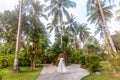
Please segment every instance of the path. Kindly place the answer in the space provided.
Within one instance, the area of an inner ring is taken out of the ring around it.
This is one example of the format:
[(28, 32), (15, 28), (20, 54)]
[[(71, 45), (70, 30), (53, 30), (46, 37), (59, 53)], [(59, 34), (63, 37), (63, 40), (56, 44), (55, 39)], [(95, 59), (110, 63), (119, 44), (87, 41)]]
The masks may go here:
[(50, 64), (46, 64), (48, 65), (44, 65), (44, 67), (41, 73), (37, 79), (38, 80), (79, 80), (84, 77), (88, 75), (90, 73), (86, 70), (79, 67), (81, 66), (77, 64), (72, 64), (72, 65), (67, 67), (67, 70), (69, 70), (65, 73), (61, 73), (57, 72), (57, 67)]

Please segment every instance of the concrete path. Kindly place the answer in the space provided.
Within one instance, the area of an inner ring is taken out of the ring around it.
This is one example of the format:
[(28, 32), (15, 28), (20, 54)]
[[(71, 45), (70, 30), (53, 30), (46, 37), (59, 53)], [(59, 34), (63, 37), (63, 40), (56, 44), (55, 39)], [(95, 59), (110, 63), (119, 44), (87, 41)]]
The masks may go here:
[(64, 73), (57, 72), (57, 67), (52, 65), (53, 64), (48, 64), (44, 65), (44, 67), (42, 71), (37, 79), (38, 80), (79, 80), (84, 77), (90, 74), (89, 73), (87, 70), (80, 68), (80, 65), (77, 64), (73, 64), (67, 67), (67, 71), (68, 72)]

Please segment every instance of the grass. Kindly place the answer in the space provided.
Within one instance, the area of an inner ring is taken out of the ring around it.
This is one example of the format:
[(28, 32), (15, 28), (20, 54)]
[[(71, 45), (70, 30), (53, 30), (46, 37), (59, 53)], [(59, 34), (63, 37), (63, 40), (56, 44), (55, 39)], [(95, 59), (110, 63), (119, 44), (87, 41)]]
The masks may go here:
[(11, 68), (2, 69), (3, 73), (4, 71), (4, 75), (2, 79), (3, 80), (36, 80), (36, 78), (37, 78), (39, 74), (42, 69), (42, 67), (37, 68), (36, 70), (32, 70), (28, 67), (21, 67), (20, 70), (21, 68), (21, 73), (20, 71), (19, 73), (13, 72)]
[(103, 75), (96, 75), (92, 73), (92, 74), (89, 75), (83, 78), (82, 80), (120, 80), (120, 78), (114, 78), (109, 76)]

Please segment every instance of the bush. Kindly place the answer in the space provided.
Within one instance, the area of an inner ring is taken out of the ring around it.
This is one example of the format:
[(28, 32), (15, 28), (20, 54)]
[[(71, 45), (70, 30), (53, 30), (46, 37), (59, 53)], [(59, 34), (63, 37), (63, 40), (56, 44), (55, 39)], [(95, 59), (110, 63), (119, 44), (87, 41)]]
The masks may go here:
[(85, 61), (86, 56), (85, 55), (81, 55), (80, 58), (80, 62), (81, 66), (85, 66), (86, 64), (86, 59)]
[(98, 56), (94, 54), (90, 55), (81, 55), (80, 58), (80, 63), (81, 65), (87, 67), (85, 68), (89, 68), (91, 72), (93, 72), (100, 71), (100, 67), (99, 63), (102, 59)]
[(120, 71), (120, 57), (115, 58), (113, 60), (115, 61), (112, 61), (115, 69), (117, 70), (115, 71)]
[[(108, 60), (111, 65), (113, 69), (113, 71), (115, 70), (117, 72), (118, 71), (119, 73), (120, 69), (120, 57), (119, 56), (117, 57), (113, 57), (108, 59)], [(114, 72), (113, 72), (113, 73), (114, 73)]]
[(109, 73), (112, 72), (112, 65), (108, 62), (110, 61), (102, 61), (100, 62), (101, 70), (101, 71), (107, 73), (105, 72)]
[(13, 66), (14, 58), (15, 57), (14, 54), (10, 54), (6, 55), (6, 58), (8, 62), (8, 65), (9, 67)]
[(4, 68), (8, 67), (8, 59), (3, 56), (1, 56), (0, 59), (0, 68)]
[(88, 55), (86, 58), (86, 66), (89, 67), (92, 72), (100, 71), (100, 67), (99, 63), (101, 60), (101, 58), (99, 56), (95, 55)]
[(1, 68), (0, 71), (0, 80), (2, 80), (2, 77), (6, 76), (6, 74), (4, 70), (3, 72)]
[(72, 56), (71, 54), (72, 58), (71, 56), (71, 62), (74, 63), (80, 63), (79, 60), (80, 62), (80, 57), (83, 53), (82, 49), (76, 49), (72, 50)]

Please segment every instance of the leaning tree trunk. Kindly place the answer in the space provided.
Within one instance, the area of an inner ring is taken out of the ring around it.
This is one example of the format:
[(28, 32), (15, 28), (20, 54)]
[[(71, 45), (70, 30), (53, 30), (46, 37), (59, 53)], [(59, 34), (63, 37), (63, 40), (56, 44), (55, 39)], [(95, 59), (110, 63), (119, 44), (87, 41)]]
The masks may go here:
[(103, 32), (104, 36), (103, 34), (104, 43), (104, 46), (106, 50), (104, 51), (108, 51), (104, 53), (108, 53), (106, 54), (110, 53), (110, 49), (111, 49), (109, 44), (108, 41), (107, 36), (104, 30)]
[(106, 31), (106, 35), (108, 39), (108, 41), (111, 47), (112, 51), (116, 53), (117, 52), (113, 42), (111, 37), (110, 34), (107, 24), (105, 19), (101, 5), (100, 0), (97, 0), (99, 7), (101, 15), (103, 22), (104, 25), (102, 26), (104, 27)]
[(21, 27), (21, 22), (22, 10), (22, 6), (23, 0), (19, 0), (20, 7), (19, 10), (19, 15), (18, 28), (17, 35), (16, 48), (15, 54), (14, 65), (13, 69), (14, 71), (18, 71), (19, 70), (18, 63), (18, 56), (20, 45), (20, 41)]

